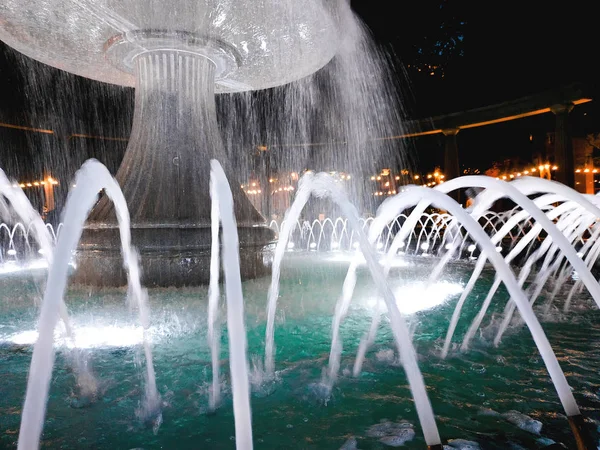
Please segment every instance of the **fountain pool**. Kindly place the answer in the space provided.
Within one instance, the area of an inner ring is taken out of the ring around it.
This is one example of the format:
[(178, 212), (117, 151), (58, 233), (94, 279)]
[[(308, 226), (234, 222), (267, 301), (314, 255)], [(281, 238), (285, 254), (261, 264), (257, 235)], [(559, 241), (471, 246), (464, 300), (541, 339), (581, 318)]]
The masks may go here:
[[(525, 177), (510, 183), (485, 177), (461, 177), (429, 189), (410, 185), (386, 201), (368, 227), (347, 197), (365, 201), (364, 185), (350, 195), (329, 174), (308, 172), (299, 180), (296, 198), (286, 216), (274, 254), (270, 253), (274, 236), (235, 180), (241, 165), (229, 158), (251, 141), (261, 151), (320, 139), (345, 146), (343, 150), (304, 151), (284, 162), (300, 167), (351, 166), (353, 173), (364, 173), (392, 148), (386, 145), (364, 158), (366, 140), (397, 134), (401, 113), (386, 57), (378, 51), (346, 1), (199, 2), (139, 2), (30, 0), (0, 5), (0, 40), (34, 59), (96, 80), (136, 87), (135, 111), (128, 147), (115, 180), (98, 161), (87, 161), (77, 173), (52, 250), (45, 226), (16, 186), (1, 179), (0, 213), (25, 224), (22, 228), (0, 227), (0, 238), (10, 247), (0, 255), (0, 368), (5, 387), (0, 400), (0, 445), (22, 449), (99, 447), (134, 448), (341, 448), (345, 450), (402, 446), (418, 448), (511, 448), (574, 447), (569, 422), (582, 450), (595, 449), (599, 437), (583, 431), (598, 418), (597, 350), (600, 333), (595, 326), (600, 287), (592, 271), (600, 253), (597, 198), (582, 196), (563, 185)], [(353, 232), (341, 240), (315, 238), (314, 229), (298, 241), (310, 251), (286, 253), (306, 202), (313, 196), (334, 200)], [(49, 271), (29, 264), (14, 246), (33, 227)], [(485, 230), (486, 212), (504, 195), (520, 206)], [(464, 188), (484, 188), (466, 211), (446, 193)], [(218, 124), (215, 93), (237, 93), (224, 97), (228, 112)], [(449, 211), (424, 224), (418, 219), (430, 207)], [(64, 322), (66, 336), (54, 336), (59, 318)], [(217, 288), (221, 258), (225, 285)], [(316, 255), (321, 243), (335, 251)], [(274, 88), (255, 100), (252, 91)], [(447, 264), (466, 251), (470, 259)], [(67, 271), (72, 270), (74, 285), (67, 287)], [(262, 277), (273, 263), (273, 279)], [(353, 249), (361, 249), (365, 267), (360, 262)], [(410, 258), (415, 249), (429, 257)], [(413, 208), (400, 224), (396, 217)], [(185, 287), (207, 282), (210, 287)]]
[[(222, 331), (222, 406), (213, 414), (208, 407), (208, 391), (212, 381), (210, 349), (206, 335), (207, 287), (149, 290), (152, 313), (151, 335), (158, 388), (163, 400), (163, 422), (156, 434), (135, 416), (144, 392), (140, 365), (143, 359), (142, 334), (137, 318), (125, 305), (126, 290), (107, 288), (92, 294), (88, 288), (72, 286), (66, 295), (79, 351), (89, 353), (89, 364), (98, 384), (94, 395), (76, 386), (74, 352), (68, 341), (59, 341), (41, 447), (76, 448), (91, 446), (122, 448), (234, 448), (234, 423), (228, 364), (227, 332)], [(276, 320), (277, 381), (267, 381), (260, 369), (251, 370), (252, 391), (251, 400), (254, 441), (257, 448), (338, 449), (354, 436), (360, 449), (388, 448), (382, 441), (387, 425), (371, 428), (385, 419), (395, 422), (407, 421), (414, 426), (414, 438), (406, 443), (406, 448), (421, 448), (425, 445), (406, 377), (398, 361), (389, 326), (384, 323), (357, 379), (351, 374), (358, 343), (369, 326), (375, 302), (375, 287), (365, 267), (359, 267), (357, 286), (352, 307), (340, 330), (344, 344), (340, 377), (329, 398), (319, 386), (331, 344), (331, 316), (352, 256), (346, 253), (287, 252), (281, 272), (281, 295)], [(425, 289), (424, 283), (436, 259), (401, 257), (390, 271), (393, 292), (402, 292), (400, 309), (407, 317), (440, 432), (445, 442), (455, 438), (476, 441), (484, 448), (543, 448), (553, 440), (574, 448), (572, 435), (555, 391), (527, 327), (513, 326), (498, 349), (491, 344), (501, 320), (489, 320), (466, 354), (453, 350), (445, 361), (439, 355), (450, 317), (460, 294), (473, 269), (472, 263), (457, 263), (447, 268), (442, 281)], [(11, 448), (16, 445), (38, 313), (33, 300), (41, 294), (39, 280), (46, 278), (42, 270), (3, 275), (0, 279), (0, 370), (5, 388), (0, 399), (0, 447)], [(600, 369), (600, 316), (591, 299), (581, 295), (567, 317), (556, 311), (544, 319), (544, 327), (559, 359), (585, 417), (600, 421), (600, 385), (595, 375)], [(249, 360), (260, 368), (264, 352), (266, 296), (271, 278), (261, 278), (243, 283)], [(487, 267), (465, 305), (456, 333), (458, 342), (475, 316), (496, 274)], [(502, 301), (497, 301), (487, 317), (501, 316)], [(538, 434), (537, 425), (510, 411), (517, 411), (542, 423)], [(509, 298), (502, 289), (497, 295), (502, 300)]]

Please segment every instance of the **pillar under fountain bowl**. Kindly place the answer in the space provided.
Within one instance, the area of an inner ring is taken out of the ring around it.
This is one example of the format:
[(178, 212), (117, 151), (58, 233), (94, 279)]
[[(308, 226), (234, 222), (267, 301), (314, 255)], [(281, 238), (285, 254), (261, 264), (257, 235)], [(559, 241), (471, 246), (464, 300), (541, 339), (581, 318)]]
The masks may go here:
[[(152, 285), (188, 285), (207, 282), (210, 244), (209, 160), (216, 159), (222, 163), (232, 185), (239, 230), (242, 276), (248, 278), (264, 274), (268, 269), (267, 246), (275, 237), (243, 193), (225, 153), (216, 119), (214, 94), (263, 89), (285, 84), (311, 74), (325, 65), (336, 52), (336, 28), (331, 16), (320, 0), (271, 0), (236, 2), (229, 0), (164, 1), (102, 0), (7, 0), (0, 5), (0, 39), (24, 54), (49, 65), (92, 79), (136, 88), (134, 120), (128, 147), (117, 176), (130, 208), (133, 241), (141, 255), (145, 283)], [(77, 280), (88, 284), (119, 285), (127, 282), (120, 262), (120, 247), (114, 207), (102, 198), (91, 214), (79, 246)]]

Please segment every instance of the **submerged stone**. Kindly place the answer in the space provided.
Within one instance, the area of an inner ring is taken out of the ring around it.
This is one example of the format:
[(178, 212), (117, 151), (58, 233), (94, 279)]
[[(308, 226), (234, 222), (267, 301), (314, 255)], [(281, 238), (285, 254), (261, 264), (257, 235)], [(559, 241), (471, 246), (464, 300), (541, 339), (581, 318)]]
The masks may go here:
[(386, 436), (379, 439), (379, 443), (380, 442), (388, 446), (395, 447), (403, 446), (407, 442), (413, 440), (415, 436), (415, 431), (411, 428), (402, 428), (400, 429), (395, 429), (393, 435)]
[(477, 442), (461, 439), (453, 439), (448, 442), (448, 445), (444, 445), (444, 450), (481, 450), (481, 448)]
[(519, 412), (519, 411), (512, 410), (502, 415), (507, 421), (515, 425), (525, 431), (535, 434), (540, 434), (542, 427), (542, 423), (526, 415)]
[(338, 449), (341, 450), (358, 450), (358, 444), (357, 439), (353, 437), (349, 439)]

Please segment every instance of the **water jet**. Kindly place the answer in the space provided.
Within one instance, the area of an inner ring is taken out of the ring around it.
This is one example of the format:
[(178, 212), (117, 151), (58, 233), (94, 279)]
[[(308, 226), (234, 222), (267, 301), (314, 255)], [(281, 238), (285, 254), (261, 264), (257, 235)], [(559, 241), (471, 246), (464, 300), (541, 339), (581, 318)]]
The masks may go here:
[[(30, 248), (29, 229), (42, 241), (51, 241), (38, 217), (23, 208), (19, 225), (0, 225), (0, 264), (24, 269), (0, 276), (0, 367), (11, 389), (0, 400), (1, 443), (27, 449), (43, 444), (134, 448), (146, 445), (250, 449), (292, 447), (336, 448), (348, 441), (356, 449), (357, 438), (372, 446), (404, 443), (409, 447), (439, 449), (448, 438), (451, 448), (479, 439), (503, 449), (511, 445), (538, 447), (552, 440), (570, 442), (569, 423), (579, 449), (594, 448), (597, 433), (586, 430), (580, 410), (600, 409), (600, 396), (593, 378), (598, 372), (600, 333), (595, 324), (600, 293), (593, 271), (600, 245), (583, 238), (600, 235), (598, 201), (556, 184), (527, 178), (511, 184), (487, 178), (458, 178), (430, 190), (413, 186), (386, 201), (375, 218), (363, 218), (328, 173), (306, 174), (285, 223), (272, 224), (280, 234), (272, 279), (263, 277), (271, 262), (264, 248), (275, 235), (245, 196), (225, 152), (215, 110), (214, 94), (264, 89), (297, 81), (288, 100), (292, 106), (306, 79), (355, 42), (339, 37), (341, 11), (316, 0), (241, 2), (218, 1), (176, 2), (9, 0), (0, 6), (0, 39), (33, 58), (84, 77), (136, 88), (135, 114), (130, 143), (115, 182), (97, 161), (84, 164), (70, 197), (61, 231), (56, 233), (49, 274), (39, 318), (28, 277), (34, 269), (20, 264), (19, 238)], [(69, 352), (90, 350), (89, 376), (108, 379), (106, 392), (93, 392), (88, 401), (74, 402)], [(331, 197), (343, 207), (343, 219), (300, 220), (302, 208), (310, 196)], [(463, 210), (448, 194), (460, 187), (482, 187), (471, 210)], [(0, 183), (0, 214), (16, 207), (20, 188)], [(345, 122), (338, 125), (353, 138), (342, 142), (364, 142), (362, 132), (381, 120), (376, 114), (358, 131)], [(375, 98), (342, 101), (350, 113), (369, 114)], [(500, 214), (487, 211), (493, 202), (506, 195), (517, 201), (515, 209)], [(564, 310), (549, 319), (534, 303), (544, 296), (546, 311)], [(62, 339), (58, 318), (73, 325), (72, 335)], [(77, 285), (68, 287), (69, 263), (75, 262)], [(448, 212), (424, 213), (433, 202)], [(512, 320), (515, 303), (526, 324)], [(86, 285), (102, 285), (103, 289), (93, 295)], [(341, 78), (351, 82), (356, 72), (346, 71)], [(220, 265), (225, 276), (224, 290), (219, 287)], [(462, 351), (452, 340), (463, 333)], [(487, 317), (504, 315), (503, 325)], [(310, 125), (297, 134), (311, 136)], [(321, 92), (312, 86), (310, 101)], [(208, 287), (182, 287), (210, 282)], [(221, 370), (226, 357), (231, 370)]]

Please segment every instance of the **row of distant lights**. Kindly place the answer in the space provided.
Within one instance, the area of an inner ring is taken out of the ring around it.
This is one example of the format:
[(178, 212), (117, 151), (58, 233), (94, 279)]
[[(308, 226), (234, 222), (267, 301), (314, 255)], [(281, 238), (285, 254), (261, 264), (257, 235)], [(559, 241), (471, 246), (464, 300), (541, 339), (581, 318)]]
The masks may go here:
[[(525, 175), (529, 175), (530, 173), (534, 173), (538, 170), (541, 172), (545, 170), (549, 170), (556, 171), (559, 167), (555, 165), (551, 166), (548, 164), (544, 165), (540, 165), (538, 168), (534, 167), (529, 170), (526, 170), (522, 172), (518, 172), (508, 175), (504, 175), (496, 178), (505, 180), (509, 178), (511, 179)], [(581, 169), (576, 169), (574, 173), (592, 173), (594, 174), (599, 173), (599, 170), (594, 168), (593, 169), (587, 168)]]
[(549, 170), (556, 171), (559, 167), (555, 165), (551, 167), (548, 163), (544, 165), (540, 165), (538, 168), (534, 167), (528, 170), (524, 170), (523, 172), (518, 172), (508, 175), (504, 175), (500, 177), (496, 177), (497, 179), (501, 179), (505, 180), (510, 178), (511, 179), (525, 175), (529, 175), (531, 173), (536, 173), (539, 168), (540, 173), (541, 172), (545, 170)]
[[(249, 186), (241, 185), (241, 188), (249, 195), (256, 195), (262, 193), (262, 190), (258, 188), (257, 182), (253, 182), (248, 185)], [(249, 188), (248, 189), (248, 190), (245, 189)]]
[[(329, 174), (334, 176), (338, 175), (339, 179), (344, 180), (349, 180), (351, 179), (351, 175), (343, 173), (340, 173), (333, 171)], [(297, 172), (293, 172), (289, 175), (292, 179), (293, 180), (298, 180), (299, 176)], [(270, 178), (268, 183), (273, 183), (277, 181), (278, 180), (274, 178)], [(315, 173), (311, 170), (307, 170), (306, 169), (305, 174), (310, 174)]]
[[(257, 182), (251, 182), (248, 186), (242, 184), (241, 187), (248, 195), (257, 195), (263, 193), (259, 186)], [(274, 193), (279, 192), (291, 192), (295, 190), (294, 186), (289, 185), (289, 186), (280, 187), (273, 190)], [(351, 180), (351, 175), (344, 174), (340, 174), (338, 179), (345, 180)], [(292, 172), (290, 177), (294, 180), (298, 180), (298, 175), (296, 172)], [(269, 182), (270, 184), (274, 183), (279, 180), (270, 177)], [(314, 172), (308, 169), (305, 173), (309, 174)], [(331, 172), (332, 175), (336, 174), (336, 172)]]
[[(438, 178), (442, 181), (445, 177), (445, 175), (436, 172), (433, 174), (428, 174), (426, 177), (427, 179)], [(382, 176), (372, 176), (370, 177), (371, 181), (380, 181), (382, 180)], [(418, 180), (421, 178), (420, 175), (414, 175), (413, 178), (414, 180)], [(400, 180), (400, 176), (395, 176), (395, 180), (398, 181)], [(389, 182), (386, 182), (385, 187), (389, 186)]]
[(17, 183), (13, 184), (14, 189), (15, 188), (19, 187), (23, 189), (24, 188), (29, 188), (34, 187), (45, 186), (46, 184), (53, 185), (57, 185), (59, 184), (57, 180), (56, 180), (51, 177), (50, 177), (46, 180), (23, 183)]
[[(245, 185), (241, 185), (242, 189), (249, 195), (254, 195), (261, 194), (262, 190), (258, 187), (257, 183), (253, 182), (247, 187)], [(294, 191), (294, 187), (292, 186), (288, 186), (284, 187), (280, 187), (272, 192), (289, 192)]]
[[(379, 191), (374, 193), (373, 195), (376, 196), (396, 195), (398, 191), (394, 190), (390, 190), (386, 192), (384, 191)], [(434, 186), (438, 183), (434, 181), (435, 182), (430, 182), (425, 185), (425, 186), (429, 187), (433, 187)], [(439, 183), (444, 183), (444, 180), (441, 180)], [(400, 189), (400, 192), (404, 192), (404, 189)], [(389, 184), (390, 183), (386, 183), (386, 188)]]
[[(12, 256), (16, 256), (17, 254), (17, 253), (16, 249), (12, 248), (11, 248), (6, 251), (7, 255)], [(44, 253), (45, 253), (43, 249), (39, 249), (38, 252), (40, 255), (44, 255)]]

